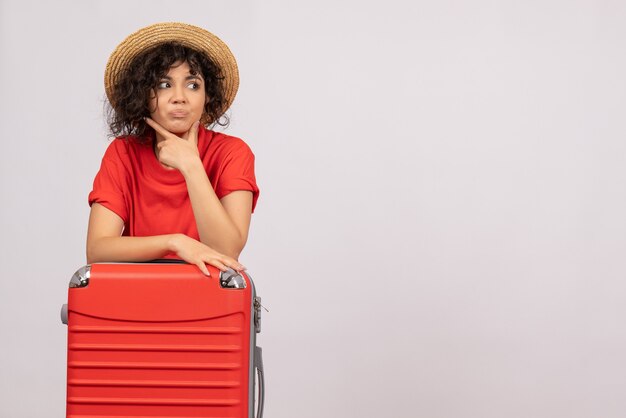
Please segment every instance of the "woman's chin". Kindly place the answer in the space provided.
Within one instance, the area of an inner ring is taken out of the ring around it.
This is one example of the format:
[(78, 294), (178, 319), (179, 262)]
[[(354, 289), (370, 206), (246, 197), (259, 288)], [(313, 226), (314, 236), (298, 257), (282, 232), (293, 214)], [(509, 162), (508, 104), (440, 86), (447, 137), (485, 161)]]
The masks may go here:
[(192, 125), (193, 124), (187, 121), (172, 121), (167, 123), (162, 125), (162, 126), (170, 132), (177, 135), (181, 135), (184, 134), (189, 131)]

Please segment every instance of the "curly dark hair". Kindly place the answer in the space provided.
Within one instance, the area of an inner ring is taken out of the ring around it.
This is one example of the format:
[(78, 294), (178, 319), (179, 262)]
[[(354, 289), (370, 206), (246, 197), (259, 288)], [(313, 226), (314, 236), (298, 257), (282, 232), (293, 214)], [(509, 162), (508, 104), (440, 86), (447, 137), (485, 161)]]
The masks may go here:
[(156, 88), (159, 82), (168, 72), (172, 65), (178, 62), (187, 62), (192, 74), (201, 74), (204, 80), (205, 92), (208, 100), (205, 105), (201, 123), (205, 125), (214, 125), (227, 126), (229, 122), (228, 116), (224, 115), (225, 96), (220, 67), (213, 62), (209, 57), (195, 50), (177, 43), (164, 43), (145, 51), (134, 59), (112, 88), (111, 101), (107, 109), (107, 117), (110, 130), (113, 136), (135, 136), (142, 137), (152, 129), (142, 118), (151, 116), (149, 106), (151, 94), (156, 94)]

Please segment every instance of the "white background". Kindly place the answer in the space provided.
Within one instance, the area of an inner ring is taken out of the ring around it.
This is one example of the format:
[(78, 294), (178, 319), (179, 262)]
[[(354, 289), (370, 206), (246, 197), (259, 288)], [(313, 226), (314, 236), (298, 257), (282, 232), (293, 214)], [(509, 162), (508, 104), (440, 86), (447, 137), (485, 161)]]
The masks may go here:
[(227, 133), (243, 138), (255, 151), (261, 195), (242, 262), (250, 268), (266, 307), (260, 345), (264, 347), (267, 382), (266, 417), (395, 417), (462, 418), (623, 417), (626, 413), (626, 189), (626, 2), (601, 0), (479, 1), (158, 1), (0, 1), (0, 107), (1, 253), (0, 274), (0, 416), (9, 418), (60, 417), (64, 415), (66, 329), (58, 318), (72, 272), (85, 263), (84, 246), (88, 213), (87, 196), (107, 143), (103, 112), (103, 71), (110, 52), (130, 33), (153, 22), (181, 21), (205, 27), (222, 38), (237, 56), (242, 80)]

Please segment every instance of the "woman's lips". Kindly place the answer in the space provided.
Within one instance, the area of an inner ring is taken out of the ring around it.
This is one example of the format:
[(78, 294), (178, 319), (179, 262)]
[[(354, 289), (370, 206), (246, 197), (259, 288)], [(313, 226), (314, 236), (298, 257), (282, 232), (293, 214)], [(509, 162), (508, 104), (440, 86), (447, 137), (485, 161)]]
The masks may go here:
[(189, 112), (181, 110), (176, 110), (168, 113), (170, 117), (177, 118), (186, 118), (189, 113)]

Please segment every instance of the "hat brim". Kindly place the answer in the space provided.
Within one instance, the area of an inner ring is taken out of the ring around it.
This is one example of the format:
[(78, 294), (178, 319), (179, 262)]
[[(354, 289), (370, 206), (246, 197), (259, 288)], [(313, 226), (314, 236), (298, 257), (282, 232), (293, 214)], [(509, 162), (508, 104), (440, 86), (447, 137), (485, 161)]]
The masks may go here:
[(130, 35), (118, 45), (109, 58), (106, 66), (104, 80), (106, 94), (111, 104), (115, 106), (112, 99), (114, 87), (134, 59), (142, 53), (147, 50), (164, 43), (175, 42), (207, 55), (221, 70), (223, 78), (224, 104), (220, 114), (225, 113), (234, 101), (239, 85), (239, 76), (237, 64), (234, 56), (226, 44), (215, 35), (199, 27), (182, 23), (170, 22), (168, 23), (157, 23), (138, 30)]

